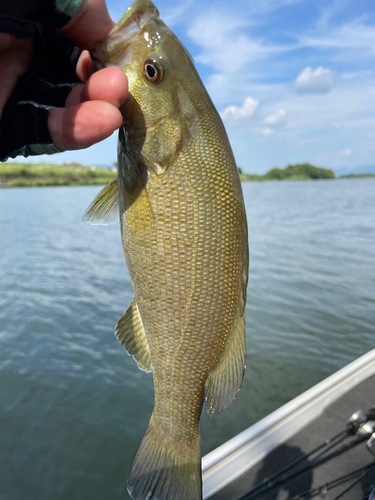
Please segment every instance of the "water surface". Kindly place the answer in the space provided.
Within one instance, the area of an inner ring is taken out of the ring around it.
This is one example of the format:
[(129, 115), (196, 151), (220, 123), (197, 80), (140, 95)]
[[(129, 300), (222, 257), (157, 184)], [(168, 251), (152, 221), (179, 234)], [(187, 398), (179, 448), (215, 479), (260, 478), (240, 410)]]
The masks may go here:
[[(133, 296), (130, 280), (123, 257), (118, 226), (87, 226), (80, 223), (81, 215), (100, 187), (21, 188), (0, 190), (0, 500), (83, 500), (127, 499), (126, 479), (131, 461), (147, 425), (153, 406), (152, 376), (138, 370), (132, 358), (127, 355), (113, 334), (114, 325), (126, 310)], [(249, 226), (250, 250), (250, 276), (247, 311), (248, 366), (243, 386), (235, 403), (221, 414), (210, 419), (203, 413), (201, 428), (202, 450), (205, 454), (289, 400), (375, 346), (375, 179), (352, 179), (332, 181), (243, 183)]]

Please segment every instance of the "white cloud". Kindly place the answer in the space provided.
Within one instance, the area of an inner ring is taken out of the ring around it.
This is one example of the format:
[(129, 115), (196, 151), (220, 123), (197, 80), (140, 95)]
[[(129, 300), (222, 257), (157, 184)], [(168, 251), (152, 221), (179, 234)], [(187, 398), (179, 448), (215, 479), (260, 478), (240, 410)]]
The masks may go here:
[(343, 72), (340, 76), (341, 79), (346, 80), (350, 80), (358, 77), (358, 72)]
[(272, 115), (269, 115), (264, 121), (265, 124), (270, 125), (279, 125), (285, 122), (286, 112), (282, 109), (279, 110), (279, 111)]
[(371, 77), (375, 74), (373, 70), (360, 70), (362, 71), (350, 72), (344, 72), (340, 74), (340, 78), (343, 80), (351, 80), (357, 78), (366, 78)]
[(252, 15), (265, 15), (270, 13), (282, 7), (295, 4), (305, 0), (253, 0), (250, 2), (246, 2), (246, 6), (247, 10), (251, 12)]
[(186, 12), (190, 7), (193, 3), (193, 0), (185, 0), (184, 3), (180, 4), (160, 13), (162, 19), (168, 27), (172, 27), (184, 20), (186, 16)]
[(346, 150), (339, 151), (339, 155), (342, 156), (349, 156), (354, 152), (350, 149), (344, 149)]
[[(307, 161), (317, 165), (333, 168), (344, 166), (357, 166), (359, 161), (370, 164), (374, 159), (375, 101), (375, 76), (372, 80), (354, 79), (344, 80), (332, 93), (310, 95), (291, 93), (285, 85), (275, 84), (253, 84), (248, 87), (249, 95), (256, 96), (260, 103), (253, 118), (249, 120), (240, 122), (242, 127), (231, 127), (231, 123), (227, 122), (229, 134), (237, 160), (246, 170), (249, 160), (248, 138), (251, 137), (251, 157), (269, 168), (274, 164), (283, 165)], [(281, 135), (273, 125), (264, 125), (264, 117), (272, 116), (279, 109), (287, 110), (287, 119)], [(352, 154), (340, 155), (339, 150), (352, 149)], [(265, 129), (275, 129), (273, 135)], [(272, 149), (267, 146), (272, 139)], [(358, 158), (363, 151), (363, 158)]]
[(231, 106), (227, 107), (221, 114), (222, 120), (229, 119), (237, 120), (240, 119), (244, 119), (252, 117), (254, 114), (258, 105), (259, 101), (255, 100), (251, 97), (247, 97), (244, 102), (243, 107)]
[[(374, 130), (373, 125), (375, 121), (375, 77), (372, 82), (362, 81), (358, 79), (348, 80), (339, 85), (332, 94), (311, 94), (307, 100), (304, 94), (294, 94), (281, 89), (276, 96), (277, 100), (270, 105), (267, 98), (269, 94), (263, 93), (259, 87), (256, 93), (262, 103), (262, 107), (270, 116), (275, 108), (288, 110), (287, 131), (298, 131), (315, 130), (326, 131), (331, 130), (334, 134), (339, 134), (343, 131), (353, 134), (354, 130), (363, 131), (367, 128), (367, 133), (363, 137), (367, 136), (369, 130)], [(336, 153), (340, 147), (331, 152)]]
[(306, 139), (298, 140), (297, 145), (298, 146), (302, 147), (317, 143), (320, 141), (316, 138), (308, 138), (310, 139)]
[(269, 128), (264, 128), (262, 131), (262, 135), (266, 137), (270, 136), (274, 134), (274, 131)]
[(329, 27), (331, 20), (336, 17), (345, 6), (349, 0), (330, 0), (330, 2), (327, 2), (325, 6), (321, 9), (320, 13), (320, 17), (316, 24), (319, 29), (323, 29)]
[(292, 87), (296, 93), (305, 94), (326, 94), (332, 89), (335, 84), (333, 76), (333, 71), (326, 69), (320, 66), (314, 70), (310, 67), (306, 67), (297, 77)]
[(310, 35), (304, 35), (300, 37), (300, 43), (304, 46), (312, 47), (319, 50), (335, 50), (339, 52), (335, 59), (344, 61), (355, 61), (368, 59), (375, 57), (375, 27), (372, 25), (367, 25), (363, 23), (363, 19), (359, 18), (336, 27), (331, 26), (327, 24), (324, 28), (318, 27), (318, 30)]
[(290, 46), (282, 45), (277, 45), (269, 43), (263, 38), (252, 38), (245, 32), (251, 23), (242, 15), (235, 16), (233, 12), (221, 11), (217, 9), (208, 9), (195, 18), (190, 25), (187, 33), (191, 40), (201, 48), (201, 53), (194, 57), (195, 61), (212, 67), (219, 73), (233, 74), (233, 72), (240, 72), (242, 77), (248, 70), (248, 64), (254, 61), (265, 59), (284, 53), (290, 49)]

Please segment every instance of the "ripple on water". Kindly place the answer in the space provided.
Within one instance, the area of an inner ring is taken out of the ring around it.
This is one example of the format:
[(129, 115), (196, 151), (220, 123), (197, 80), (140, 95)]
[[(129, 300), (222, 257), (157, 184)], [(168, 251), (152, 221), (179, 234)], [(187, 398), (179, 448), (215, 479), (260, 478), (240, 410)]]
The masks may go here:
[[(0, 496), (12, 500), (57, 498), (66, 500), (127, 498), (126, 477), (131, 461), (146, 427), (153, 405), (152, 376), (137, 369), (132, 358), (126, 355), (113, 333), (116, 322), (123, 314), (134, 295), (125, 265), (118, 226), (87, 226), (80, 223), (81, 215), (100, 188), (96, 187), (71, 188), (13, 189), (0, 191), (0, 412)], [(374, 346), (375, 302), (375, 180), (369, 179), (327, 182), (248, 183), (243, 185), (248, 216), (250, 247), (250, 278), (246, 310), (248, 362), (244, 384), (234, 405), (213, 419), (202, 416), (202, 450), (206, 453)]]

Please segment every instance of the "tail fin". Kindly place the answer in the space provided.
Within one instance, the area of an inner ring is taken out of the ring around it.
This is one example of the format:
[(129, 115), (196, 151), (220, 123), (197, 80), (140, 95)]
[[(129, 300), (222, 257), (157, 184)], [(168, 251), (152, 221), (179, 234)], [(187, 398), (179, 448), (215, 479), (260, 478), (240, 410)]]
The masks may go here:
[(128, 481), (128, 493), (135, 500), (202, 500), (202, 493), (201, 460), (200, 439), (198, 430), (196, 441), (192, 447), (180, 442), (175, 441), (155, 424), (154, 425), (152, 417), (149, 425), (133, 460)]

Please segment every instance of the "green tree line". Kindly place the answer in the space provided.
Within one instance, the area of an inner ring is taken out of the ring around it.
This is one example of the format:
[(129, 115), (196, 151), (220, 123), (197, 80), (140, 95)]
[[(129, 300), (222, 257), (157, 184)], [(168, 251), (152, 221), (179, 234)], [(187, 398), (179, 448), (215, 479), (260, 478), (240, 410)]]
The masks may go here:
[(336, 177), (334, 172), (332, 170), (318, 167), (308, 163), (300, 163), (302, 164), (289, 165), (283, 169), (275, 167), (270, 170), (264, 175), (243, 173), (241, 167), (238, 167), (239, 172), (242, 180), (264, 181), (269, 180), (305, 180), (328, 179), (333, 179)]

